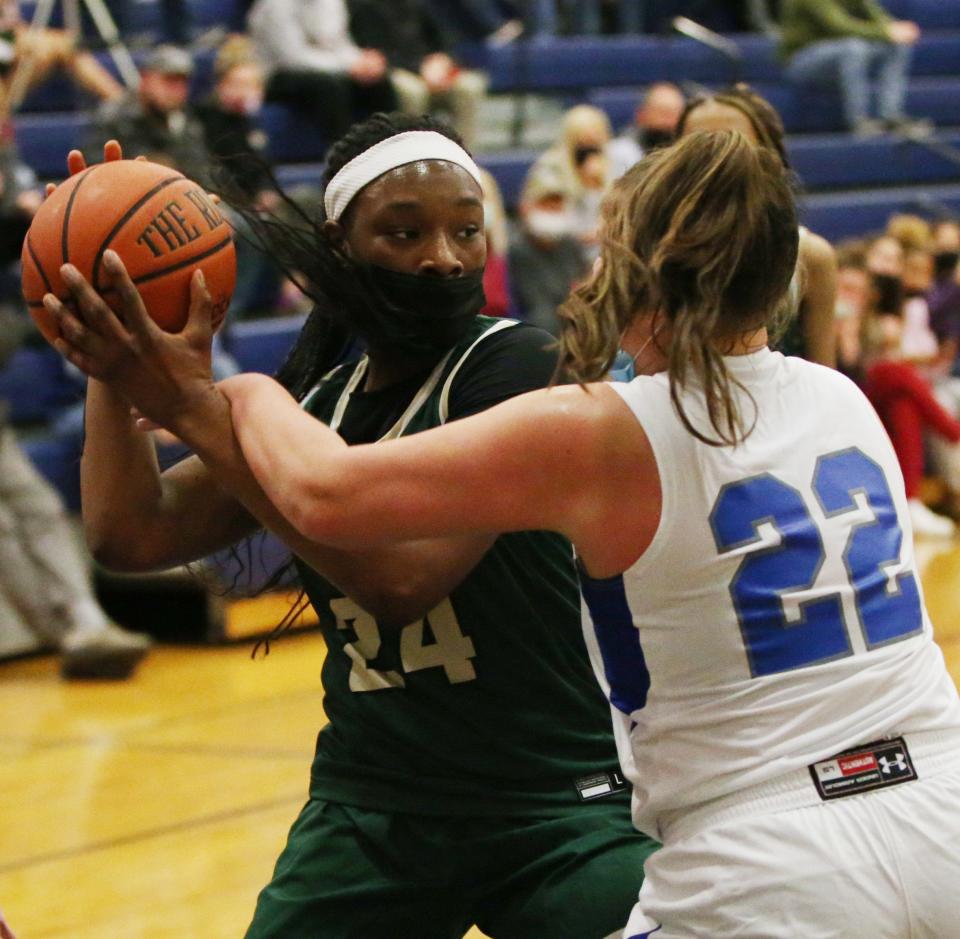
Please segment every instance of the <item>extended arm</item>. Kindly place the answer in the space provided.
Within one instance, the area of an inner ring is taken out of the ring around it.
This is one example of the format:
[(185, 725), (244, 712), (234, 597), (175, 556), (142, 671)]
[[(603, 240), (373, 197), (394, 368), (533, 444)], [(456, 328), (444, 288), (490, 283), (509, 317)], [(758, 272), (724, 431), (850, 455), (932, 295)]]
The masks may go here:
[(136, 428), (128, 401), (108, 384), (92, 378), (88, 384), (85, 420), (85, 442), (81, 465), (81, 485), (84, 525), (88, 542), (96, 559), (111, 569), (134, 571), (165, 568), (196, 560), (239, 540), (260, 526), (231, 493), (216, 483), (204, 463), (196, 456), (186, 459), (162, 474), (160, 470), (152, 437)]
[[(409, 542), (359, 551), (336, 550), (304, 538), (281, 517), (250, 473), (234, 438), (227, 401), (209, 380), (209, 299), (198, 280), (194, 284), (189, 326), (175, 337), (161, 332), (148, 320), (138, 295), (121, 264), (112, 256), (104, 263), (123, 304), (126, 328), (82, 278), (66, 273), (83, 321), (50, 296), (47, 307), (59, 320), (64, 337), (58, 348), (91, 376), (87, 407), (87, 439), (81, 468), (86, 533), (97, 557), (108, 566), (131, 570), (166, 567), (203, 556), (233, 542), (262, 525), (274, 532), (297, 554), (373, 614), (387, 621), (404, 623), (420, 617), (448, 594), (488, 550), (493, 538), (480, 536)], [(136, 428), (128, 407), (132, 400), (145, 415), (168, 427), (198, 453), (161, 475), (152, 442)]]
[(545, 529), (560, 532), (573, 540), (592, 574), (602, 576), (620, 572), (646, 548), (659, 520), (660, 490), (656, 465), (647, 438), (617, 394), (603, 386), (558, 388), (527, 393), (473, 417), (410, 437), (372, 445), (347, 447), (336, 434), (304, 415), (286, 391), (266, 376), (245, 375), (220, 384), (231, 403), (235, 430), (250, 468), (273, 503), (298, 531), (312, 540), (357, 547), (401, 538)]

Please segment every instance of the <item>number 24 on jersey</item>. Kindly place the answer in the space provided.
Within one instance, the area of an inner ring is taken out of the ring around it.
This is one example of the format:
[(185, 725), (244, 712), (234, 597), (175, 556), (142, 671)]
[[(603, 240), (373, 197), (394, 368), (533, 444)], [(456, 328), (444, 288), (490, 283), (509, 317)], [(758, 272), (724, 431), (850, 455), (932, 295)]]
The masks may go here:
[[(331, 601), (330, 606), (340, 630), (352, 629), (357, 637), (356, 641), (345, 643), (344, 650), (352, 662), (348, 685), (352, 691), (359, 692), (405, 687), (405, 675), (425, 669), (443, 668), (448, 681), (453, 684), (476, 680), (476, 673), (471, 660), (476, 654), (472, 640), (462, 633), (450, 600), (446, 598), (423, 619), (407, 625), (400, 630), (399, 647), (403, 673), (372, 668), (370, 663), (379, 656), (382, 643), (380, 628), (375, 618), (349, 598), (339, 598)], [(424, 642), (424, 630), (428, 621), (435, 641)]]

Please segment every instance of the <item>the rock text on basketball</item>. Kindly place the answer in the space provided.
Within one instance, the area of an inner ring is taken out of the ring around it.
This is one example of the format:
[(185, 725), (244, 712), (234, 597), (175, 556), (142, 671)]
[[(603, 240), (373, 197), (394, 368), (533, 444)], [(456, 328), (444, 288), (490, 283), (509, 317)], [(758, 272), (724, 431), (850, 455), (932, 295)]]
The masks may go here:
[(146, 246), (154, 257), (161, 257), (187, 245), (201, 237), (203, 225), (210, 231), (226, 223), (214, 204), (201, 189), (184, 192), (183, 197), (201, 214), (199, 219), (191, 210), (189, 219), (184, 208), (178, 200), (171, 200), (163, 208), (145, 227), (136, 243)]
[(185, 217), (181, 205), (175, 200), (170, 200), (145, 228), (137, 240), (137, 244), (142, 244), (149, 248), (155, 258), (177, 250), (201, 237), (201, 230)]
[(195, 205), (200, 212), (208, 227), (211, 231), (225, 224), (225, 220), (215, 204), (202, 189), (196, 189), (185, 193), (186, 198)]

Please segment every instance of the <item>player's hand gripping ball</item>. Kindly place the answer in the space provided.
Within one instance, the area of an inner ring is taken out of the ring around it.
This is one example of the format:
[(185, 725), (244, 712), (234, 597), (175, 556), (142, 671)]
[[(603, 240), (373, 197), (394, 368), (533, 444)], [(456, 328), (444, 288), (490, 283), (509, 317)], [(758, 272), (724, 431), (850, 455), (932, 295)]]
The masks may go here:
[(103, 253), (110, 248), (119, 254), (142, 297), (148, 314), (164, 331), (177, 332), (185, 326), (190, 300), (190, 279), (196, 267), (202, 269), (213, 304), (213, 325), (215, 330), (222, 322), (235, 285), (236, 259), (231, 228), (205, 190), (172, 168), (145, 161), (118, 159), (94, 165), (73, 176), (56, 188), (39, 209), (27, 234), (22, 251), (22, 290), (32, 316), (48, 342), (60, 336), (55, 320), (46, 312), (41, 299), (49, 291), (65, 302), (70, 296), (58, 272), (64, 263), (72, 263), (112, 307), (110, 290), (105, 287)]

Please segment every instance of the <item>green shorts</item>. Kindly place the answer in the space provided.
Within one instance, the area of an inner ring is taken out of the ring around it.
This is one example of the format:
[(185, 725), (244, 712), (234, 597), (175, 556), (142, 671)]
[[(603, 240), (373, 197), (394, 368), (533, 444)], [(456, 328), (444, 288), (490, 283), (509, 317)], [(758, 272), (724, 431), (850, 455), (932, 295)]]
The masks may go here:
[(270, 884), (261, 893), (246, 939), (460, 939), (473, 924), (494, 939), (599, 939), (622, 929), (637, 898), (643, 875), (643, 862), (658, 845), (632, 828), (628, 806), (621, 801), (578, 811), (575, 807), (563, 818), (501, 818), (445, 817), (392, 814), (311, 799), (293, 825)]

